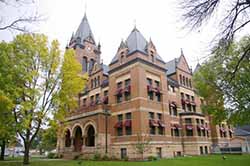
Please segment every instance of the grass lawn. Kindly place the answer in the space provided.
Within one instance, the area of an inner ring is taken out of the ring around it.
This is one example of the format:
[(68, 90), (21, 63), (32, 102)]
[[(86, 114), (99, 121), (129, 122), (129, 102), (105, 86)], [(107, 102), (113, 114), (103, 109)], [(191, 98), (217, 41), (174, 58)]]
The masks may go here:
[[(114, 161), (92, 161), (72, 160), (60, 160), (32, 159), (31, 162), (31, 166), (239, 166), (250, 166), (250, 155), (227, 155), (227, 159), (223, 160), (221, 155), (212, 155), (208, 156), (186, 157), (175, 158), (169, 159), (162, 159), (157, 161), (143, 162), (136, 162)], [(22, 164), (20, 160), (14, 161), (15, 160), (10, 160), (8, 161), (2, 161), (0, 162), (0, 166), (22, 166)]]

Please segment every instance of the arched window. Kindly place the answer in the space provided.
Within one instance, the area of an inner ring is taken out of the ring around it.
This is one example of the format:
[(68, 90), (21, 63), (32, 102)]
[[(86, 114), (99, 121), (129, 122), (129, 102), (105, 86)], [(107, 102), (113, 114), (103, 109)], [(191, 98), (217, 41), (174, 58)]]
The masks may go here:
[(186, 80), (186, 86), (189, 86), (189, 82), (187, 77)]
[(184, 75), (182, 79), (183, 80), (183, 84), (185, 87), (185, 79)]
[(89, 70), (90, 72), (93, 68), (95, 62), (92, 58), (89, 63)]
[(65, 147), (70, 147), (71, 145), (70, 131), (68, 129), (65, 133)]
[(101, 85), (100, 84), (100, 76), (98, 76), (97, 79), (97, 86)]
[(86, 144), (85, 142), (86, 146), (91, 146), (89, 147), (93, 146), (91, 147), (95, 146), (95, 130), (93, 126), (91, 124), (87, 129), (87, 133)]
[(87, 58), (85, 57), (83, 57), (82, 62), (82, 70), (83, 72), (87, 72)]
[(189, 78), (189, 85), (191, 89), (192, 87), (191, 78), (190, 80)]
[(94, 87), (97, 87), (97, 81), (95, 77), (94, 80)]
[(179, 79), (181, 85), (182, 83), (182, 75), (179, 75)]

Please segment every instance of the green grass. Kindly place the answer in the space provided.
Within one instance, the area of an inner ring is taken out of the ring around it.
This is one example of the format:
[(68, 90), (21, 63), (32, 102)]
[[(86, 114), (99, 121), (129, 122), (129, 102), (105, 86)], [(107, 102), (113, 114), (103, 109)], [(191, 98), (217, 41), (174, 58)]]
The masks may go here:
[[(204, 156), (188, 157), (184, 157), (168, 159), (162, 159), (157, 161), (143, 162), (139, 162), (111, 161), (93, 161), (71, 160), (47, 160), (41, 159), (43, 160), (33, 159), (31, 161), (31, 166), (239, 166), (237, 165), (244, 166), (250, 166), (250, 155), (227, 155), (227, 159), (223, 160), (221, 155), (212, 155), (210, 156)], [(22, 166), (22, 164), (20, 160), (15, 161), (11, 160), (9, 161), (2, 161), (0, 162), (0, 166)]]

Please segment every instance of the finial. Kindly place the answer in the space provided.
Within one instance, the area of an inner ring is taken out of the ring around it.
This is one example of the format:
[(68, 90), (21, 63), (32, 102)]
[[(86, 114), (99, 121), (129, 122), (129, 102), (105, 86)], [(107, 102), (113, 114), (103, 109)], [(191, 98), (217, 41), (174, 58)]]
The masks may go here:
[(86, 17), (87, 5), (87, 1), (85, 1), (85, 5), (84, 8), (85, 12), (84, 14)]
[(183, 49), (182, 47), (181, 50), (181, 55), (184, 56)]
[(200, 64), (200, 60), (198, 56), (196, 57), (197, 59), (197, 64)]

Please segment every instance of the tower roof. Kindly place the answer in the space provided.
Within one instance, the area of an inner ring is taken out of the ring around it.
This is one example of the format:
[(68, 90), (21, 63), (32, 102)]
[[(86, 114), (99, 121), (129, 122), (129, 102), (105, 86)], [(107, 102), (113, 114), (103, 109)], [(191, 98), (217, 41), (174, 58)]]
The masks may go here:
[(129, 54), (135, 51), (139, 51), (144, 53), (147, 54), (146, 49), (148, 43), (144, 37), (139, 31), (136, 27), (135, 27), (130, 34), (127, 39), (126, 42), (128, 49), (129, 52), (127, 53)]
[[(128, 55), (133, 53), (137, 51), (138, 51), (146, 55), (148, 55), (147, 48), (149, 43), (135, 26), (134, 28), (131, 32), (127, 38), (125, 42), (121, 41), (119, 48), (127, 48), (128, 50)], [(118, 52), (114, 57), (111, 62), (111, 64), (116, 62), (118, 59)], [(165, 63), (158, 53), (156, 55), (156, 59), (164, 63)]]
[(85, 40), (89, 38), (91, 38), (95, 44), (95, 42), (94, 37), (92, 32), (87, 18), (86, 13), (85, 13), (83, 18), (76, 32), (75, 31), (74, 39), (80, 38), (81, 42), (81, 43)]
[(194, 74), (195, 73), (199, 70), (201, 66), (199, 62), (198, 63), (195, 68), (194, 70)]

